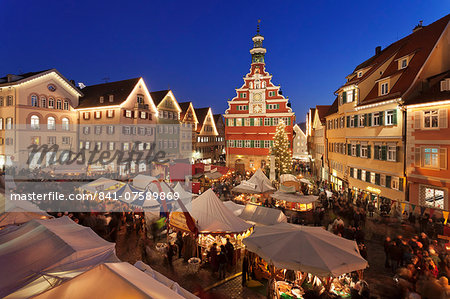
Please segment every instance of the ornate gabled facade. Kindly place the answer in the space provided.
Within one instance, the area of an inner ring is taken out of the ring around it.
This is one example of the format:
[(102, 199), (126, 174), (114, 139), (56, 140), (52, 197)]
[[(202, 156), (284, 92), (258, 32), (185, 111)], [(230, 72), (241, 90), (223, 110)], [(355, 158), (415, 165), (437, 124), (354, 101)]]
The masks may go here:
[(192, 102), (183, 102), (179, 103), (181, 110), (180, 116), (181, 128), (181, 141), (180, 150), (181, 158), (194, 162), (193, 151), (195, 149), (196, 137), (196, 130), (199, 123)]
[(30, 151), (27, 146), (34, 145), (40, 146), (45, 145), (51, 146), (58, 144), (61, 150), (68, 150), (77, 146), (77, 113), (74, 108), (78, 106), (79, 98), (84, 94), (55, 69), (33, 72), (17, 75), (8, 74), (7, 76), (0, 78), (0, 171), (7, 166), (17, 166), (21, 168), (48, 167), (47, 157), (37, 163), (40, 158), (40, 153), (35, 154), (33, 159), (28, 163)]
[(195, 108), (195, 114), (199, 123), (196, 129), (196, 137), (194, 157), (195, 161), (209, 164), (214, 162), (215, 157), (215, 153), (214, 148), (216, 145), (216, 137), (219, 135), (215, 124), (214, 117), (212, 111), (210, 107), (204, 108)]
[(244, 78), (244, 83), (240, 88), (236, 89), (236, 95), (232, 100), (228, 102), (229, 106), (224, 115), (225, 121), (226, 156), (227, 166), (241, 169), (243, 164), (246, 169), (253, 169), (264, 167), (268, 162), (268, 156), (272, 145), (276, 127), (280, 121), (284, 121), (287, 126), (288, 137), (291, 143), (292, 150), (293, 126), (295, 119), (294, 114), (289, 104), (289, 100), (282, 95), (280, 88), (272, 83), (272, 75), (267, 72), (265, 68), (265, 58), (266, 50), (263, 46), (264, 37), (259, 32), (259, 24), (257, 33), (252, 39), (253, 43), (253, 47), (250, 51), (252, 58), (250, 71)]

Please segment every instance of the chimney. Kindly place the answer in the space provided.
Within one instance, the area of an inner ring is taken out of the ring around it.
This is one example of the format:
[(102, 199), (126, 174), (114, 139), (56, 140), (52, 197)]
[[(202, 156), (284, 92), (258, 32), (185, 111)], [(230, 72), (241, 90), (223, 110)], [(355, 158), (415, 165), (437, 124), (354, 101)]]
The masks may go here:
[(381, 52), (381, 46), (377, 46), (375, 49), (375, 55), (379, 55)]
[(7, 74), (7, 81), (8, 83), (12, 82), (13, 76), (15, 75), (11, 74)]
[(75, 81), (74, 80), (70, 80), (71, 84), (74, 85), (75, 85)]
[(415, 32), (423, 28), (423, 22), (422, 20), (418, 22), (420, 23), (413, 28), (413, 32)]

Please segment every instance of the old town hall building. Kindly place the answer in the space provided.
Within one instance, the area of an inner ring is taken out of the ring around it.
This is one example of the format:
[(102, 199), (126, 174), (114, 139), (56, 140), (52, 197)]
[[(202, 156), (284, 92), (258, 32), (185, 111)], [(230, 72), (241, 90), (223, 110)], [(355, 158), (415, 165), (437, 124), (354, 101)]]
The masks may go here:
[(244, 83), (240, 88), (236, 89), (236, 95), (232, 100), (228, 102), (229, 106), (224, 115), (225, 121), (226, 156), (227, 166), (239, 169), (247, 169), (251, 170), (259, 168), (269, 164), (268, 158), (273, 141), (274, 134), (277, 126), (280, 121), (284, 121), (292, 149), (294, 114), (287, 99), (281, 94), (280, 86), (275, 86), (271, 81), (272, 75), (265, 71), (265, 56), (266, 50), (263, 46), (264, 37), (259, 32), (259, 24), (257, 34), (252, 38), (253, 44), (253, 48), (249, 51), (252, 57), (252, 61), (250, 71), (244, 78)]

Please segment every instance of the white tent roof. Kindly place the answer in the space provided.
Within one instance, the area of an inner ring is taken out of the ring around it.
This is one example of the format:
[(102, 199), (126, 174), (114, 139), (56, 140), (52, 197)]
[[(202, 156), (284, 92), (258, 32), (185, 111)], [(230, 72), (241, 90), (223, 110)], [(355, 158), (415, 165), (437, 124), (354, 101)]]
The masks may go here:
[(245, 231), (252, 227), (252, 225), (234, 215), (215, 194), (211, 189), (209, 189), (193, 201), (189, 212), (196, 222), (197, 223), (197, 227), (200, 233), (240, 233)]
[(239, 216), (241, 214), (245, 207), (245, 205), (238, 204), (232, 201), (224, 201), (223, 204), (231, 211), (232, 211), (235, 216)]
[(242, 212), (239, 217), (247, 221), (253, 222), (258, 224), (269, 225), (273, 225), (278, 223), (287, 222), (287, 218), (285, 214), (280, 210), (251, 204), (247, 204)]
[(106, 298), (110, 299), (133, 298), (139, 299), (140, 298), (165, 298), (180, 299), (184, 298), (169, 288), (125, 261), (119, 263), (107, 263), (99, 265), (92, 269), (52, 289), (35, 297), (36, 298)]
[(275, 193), (270, 195), (271, 197), (276, 199), (285, 201), (298, 203), (303, 204), (309, 204), (314, 202), (318, 200), (318, 196), (312, 195), (302, 195), (298, 193), (293, 194), (291, 193), (287, 193), (280, 191), (275, 192)]
[(25, 223), (30, 221), (34, 219), (48, 219), (53, 217), (45, 212), (32, 212), (27, 209), (24, 209), (20, 207), (15, 207), (7, 212), (0, 214), (0, 227), (3, 227), (11, 225), (17, 225)]
[(290, 174), (282, 174), (280, 177), (280, 183), (285, 183), (283, 182), (291, 181), (298, 182), (298, 180), (294, 175)]
[(263, 193), (276, 190), (272, 186), (271, 182), (262, 171), (261, 169), (258, 169), (248, 181), (244, 181), (239, 185), (233, 188), (232, 190), (233, 192), (246, 193)]
[(152, 182), (156, 180), (157, 180), (157, 178), (150, 176), (139, 174), (133, 180), (133, 186), (137, 188), (144, 189)]
[(148, 275), (159, 282), (163, 284), (184, 298), (191, 299), (197, 299), (200, 298), (196, 296), (180, 286), (179, 284), (160, 273), (154, 270), (148, 265), (142, 262), (143, 261), (139, 261), (134, 264), (134, 266)]
[(365, 269), (368, 264), (366, 260), (361, 257), (356, 242), (342, 238), (327, 231), (320, 227), (314, 227), (302, 226), (285, 223), (281, 223), (273, 226), (264, 226), (256, 227), (254, 233), (243, 241), (249, 251), (254, 252), (267, 261), (272, 263), (278, 268), (296, 270), (310, 273), (321, 277), (328, 276), (337, 276), (357, 270)]
[(83, 271), (106, 261), (118, 261), (115, 252), (115, 244), (105, 241), (89, 228), (77, 224), (67, 217), (47, 220), (33, 220), (21, 226), (0, 231), (0, 278), (0, 297), (4, 297), (20, 289), (26, 288), (11, 296), (15, 298), (26, 298), (40, 293), (50, 287), (49, 283), (42, 282), (44, 274), (62, 277), (73, 276), (73, 272)]
[(100, 191), (111, 190), (109, 191), (113, 192), (116, 190), (121, 188), (124, 184), (123, 182), (118, 181), (107, 178), (102, 177), (98, 179), (86, 184), (81, 186), (80, 189), (84, 191), (89, 191), (87, 192), (95, 193), (96, 191)]
[(193, 194), (189, 192), (184, 189), (180, 182), (178, 182), (173, 189), (173, 191), (178, 193), (179, 194), (179, 198), (183, 200), (186, 199), (193, 199), (194, 195)]
[(311, 186), (311, 181), (307, 179), (303, 178), (302, 179), (301, 177), (300, 182), (307, 184), (310, 184)]

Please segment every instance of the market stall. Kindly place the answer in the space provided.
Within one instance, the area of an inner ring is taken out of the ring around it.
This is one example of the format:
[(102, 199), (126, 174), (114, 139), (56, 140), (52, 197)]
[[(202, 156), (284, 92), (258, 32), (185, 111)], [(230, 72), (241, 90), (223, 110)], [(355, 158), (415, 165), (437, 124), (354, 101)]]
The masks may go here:
[(33, 220), (18, 227), (11, 227), (0, 231), (0, 275), (0, 297), (3, 298), (9, 295), (13, 298), (28, 298), (38, 294), (58, 284), (65, 279), (73, 277), (90, 268), (101, 263), (119, 261), (115, 254), (115, 243), (107, 242), (96, 234), (92, 229), (77, 224), (66, 216), (58, 219), (40, 220)]
[(257, 224), (266, 225), (274, 225), (280, 223), (287, 222), (287, 218), (285, 214), (281, 210), (260, 206), (249, 204), (247, 204), (242, 212), (239, 216), (242, 219), (248, 222)]
[(92, 193), (105, 192), (114, 192), (120, 189), (125, 183), (115, 180), (107, 178), (102, 177), (98, 179), (83, 185), (79, 187), (80, 190), (84, 192)]
[[(185, 233), (192, 233), (192, 229), (189, 224), (189, 217), (191, 217), (195, 223), (197, 234), (197, 240), (200, 250), (197, 254), (205, 261), (207, 252), (215, 242), (218, 247), (225, 244), (227, 237), (234, 246), (238, 259), (240, 256), (240, 249), (243, 247), (242, 240), (250, 234), (254, 226), (246, 222), (233, 214), (216, 195), (210, 188), (196, 199), (192, 201), (191, 206), (188, 210), (188, 215), (180, 209), (170, 214), (169, 221), (169, 226), (175, 231), (181, 231)], [(168, 239), (174, 241), (175, 237), (173, 233)]]
[(351, 281), (348, 274), (352, 272), (365, 269), (368, 265), (367, 261), (361, 257), (356, 242), (342, 238), (327, 231), (320, 227), (311, 227), (283, 223), (271, 226), (256, 226), (254, 233), (243, 241), (248, 250), (255, 255), (250, 262), (253, 266), (252, 271), (261, 272), (260, 276), (271, 279), (270, 287), (278, 297), (284, 294), (297, 298), (302, 298), (301, 295), (309, 288), (316, 287), (322, 290), (345, 296), (349, 295)]
[(233, 188), (232, 191), (238, 193), (254, 194), (258, 194), (275, 191), (275, 188), (273, 187), (271, 182), (262, 171), (261, 169), (258, 169), (248, 181), (242, 181), (241, 184)]
[(318, 201), (318, 196), (312, 195), (303, 195), (297, 192), (293, 193), (284, 192), (280, 190), (270, 195), (270, 196), (276, 200), (275, 205), (279, 207), (283, 207), (287, 209), (301, 212), (310, 211), (314, 208), (314, 204)]

